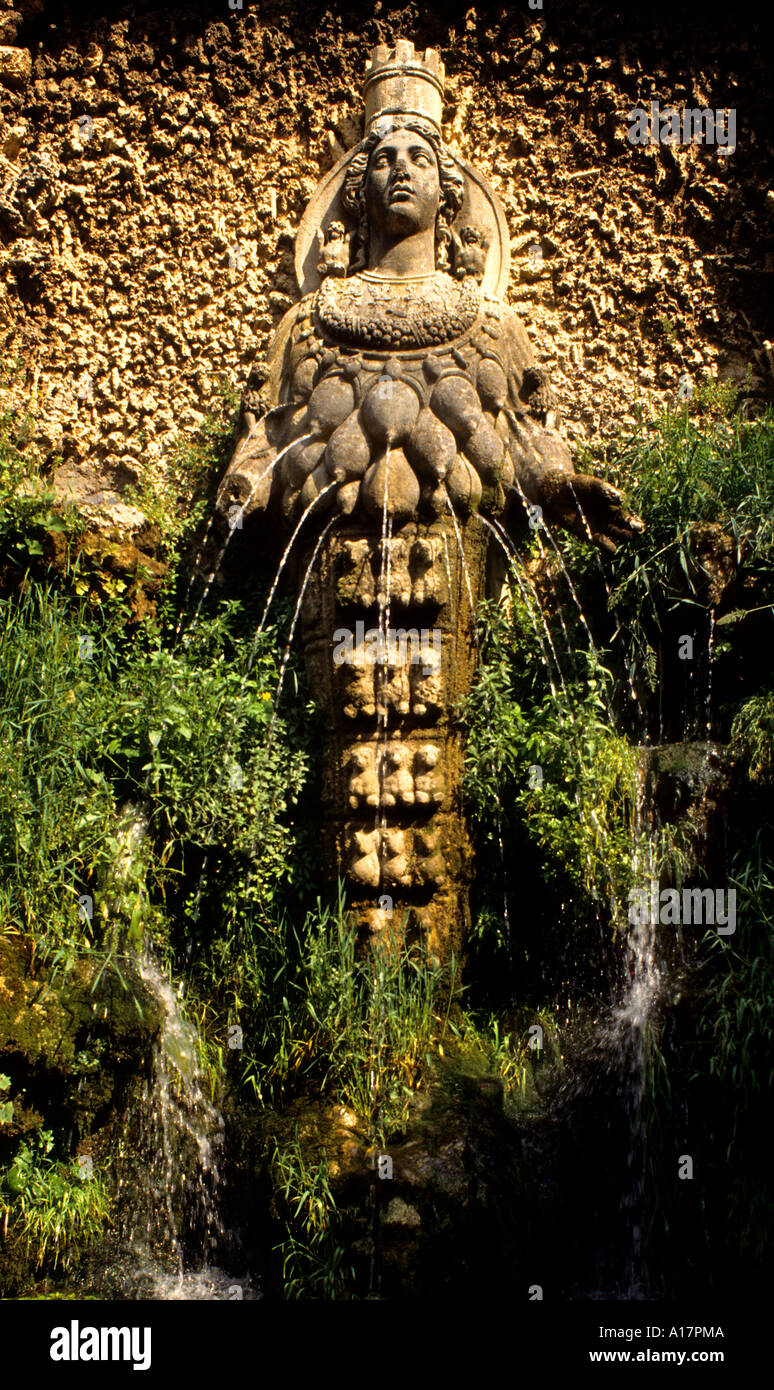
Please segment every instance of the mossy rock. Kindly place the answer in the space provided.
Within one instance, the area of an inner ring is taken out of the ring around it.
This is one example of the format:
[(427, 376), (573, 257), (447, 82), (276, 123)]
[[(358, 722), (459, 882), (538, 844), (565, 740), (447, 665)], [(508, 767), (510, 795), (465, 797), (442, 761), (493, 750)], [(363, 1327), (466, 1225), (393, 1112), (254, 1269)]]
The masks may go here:
[(520, 1281), (520, 1234), (526, 1220), (520, 1130), (504, 1110), (502, 1080), (472, 1059), (469, 1067), (461, 1055), (436, 1068), (432, 1082), (418, 1100), (404, 1140), (389, 1146), (393, 1178), (375, 1185), (380, 1216), (378, 1234), (382, 1295), (391, 1298), (438, 1298), (457, 1295), (496, 1296), (514, 1292)]
[(53, 977), (43, 968), (30, 966), (29, 942), (20, 936), (0, 937), (0, 1068), (11, 1077), (10, 1095), (16, 1099), (15, 1124), (3, 1127), (2, 1139), (10, 1140), (30, 1127), (31, 1120), (55, 1131), (74, 1128), (81, 1136), (107, 1123), (109, 1116), (123, 1107), (130, 1079), (144, 1066), (162, 1022), (159, 1005), (144, 985), (133, 962), (124, 960), (118, 965), (84, 956), (64, 978)]
[(111, 1057), (120, 1062), (147, 1047), (162, 1023), (159, 1005), (142, 981), (134, 963), (125, 961), (119, 966), (98, 959), (82, 958), (64, 979), (52, 978), (44, 969), (29, 969), (24, 938), (11, 936), (0, 938), (0, 1053), (20, 1053), (31, 1063), (66, 1071), (82, 1044), (81, 1032), (101, 1030), (111, 1035)]

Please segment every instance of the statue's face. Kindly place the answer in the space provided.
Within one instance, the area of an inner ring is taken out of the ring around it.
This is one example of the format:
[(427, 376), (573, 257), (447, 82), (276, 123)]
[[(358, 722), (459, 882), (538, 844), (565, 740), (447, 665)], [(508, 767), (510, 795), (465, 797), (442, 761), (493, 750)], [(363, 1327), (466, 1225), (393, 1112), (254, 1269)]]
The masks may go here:
[(366, 181), (366, 210), (370, 226), (391, 235), (407, 235), (433, 227), (439, 209), (441, 189), (437, 160), (432, 146), (419, 135), (411, 131), (399, 129), (387, 136), (375, 147), (369, 163)]

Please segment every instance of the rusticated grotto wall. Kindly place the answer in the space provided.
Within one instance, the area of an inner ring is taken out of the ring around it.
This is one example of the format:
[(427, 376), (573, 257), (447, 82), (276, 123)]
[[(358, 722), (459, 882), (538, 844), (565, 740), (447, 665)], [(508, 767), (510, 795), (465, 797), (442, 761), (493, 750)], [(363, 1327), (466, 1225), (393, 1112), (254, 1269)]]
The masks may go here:
[[(130, 523), (139, 518), (118, 503), (126, 481), (162, 475), (171, 443), (202, 421), (220, 378), (241, 389), (251, 361), (293, 298), (292, 241), (308, 196), (343, 148), (358, 139), (363, 65), (371, 45), (404, 36), (441, 49), (449, 78), (447, 137), (491, 179), (505, 206), (512, 237), (511, 301), (519, 306), (539, 358), (554, 369), (570, 441), (580, 443), (630, 420), (637, 399), (673, 400), (680, 374), (752, 374), (752, 392), (764, 396), (771, 386), (770, 312), (774, 274), (774, 168), (765, 47), (753, 24), (714, 26), (703, 9), (691, 20), (650, 5), (613, 12), (579, 1), (545, 0), (544, 8), (408, 4), (391, 10), (378, 0), (338, 7), (307, 0), (244, 0), (240, 10), (221, 0), (102, 6), (30, 0), (0, 0), (0, 248), (3, 402), (28, 403), (35, 418), (29, 453), (39, 455), (61, 491)], [(626, 141), (627, 111), (651, 101), (737, 109), (737, 150), (727, 158), (713, 149), (635, 148)]]

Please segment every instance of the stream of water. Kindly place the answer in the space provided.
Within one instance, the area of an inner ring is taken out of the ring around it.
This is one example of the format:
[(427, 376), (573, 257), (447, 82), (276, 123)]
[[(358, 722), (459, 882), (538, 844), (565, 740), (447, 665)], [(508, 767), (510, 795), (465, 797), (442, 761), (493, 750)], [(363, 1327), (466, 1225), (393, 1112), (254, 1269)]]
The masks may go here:
[(639, 767), (632, 862), (634, 884), (647, 890), (647, 901), (629, 922), (624, 955), (624, 982), (620, 1002), (614, 1007), (608, 1037), (620, 1083), (620, 1093), (628, 1123), (627, 1184), (622, 1194), (621, 1207), (628, 1225), (628, 1238), (623, 1245), (627, 1253), (623, 1285), (627, 1298), (643, 1297), (646, 1286), (643, 1234), (644, 1223), (643, 1202), (645, 1187), (644, 1117), (643, 1108), (649, 1068), (649, 1028), (662, 991), (662, 971), (658, 951), (658, 913), (650, 893), (651, 886), (655, 885), (658, 902), (658, 856), (655, 818), (649, 795), (646, 768)]
[(117, 1248), (106, 1263), (95, 1262), (94, 1285), (102, 1297), (166, 1300), (215, 1299), (254, 1299), (261, 1296), (256, 1280), (231, 1275), (216, 1262), (227, 1242), (221, 1212), (223, 1194), (224, 1120), (208, 1093), (208, 1082), (200, 1061), (196, 1030), (184, 1016), (180, 999), (153, 959), (146, 953), (139, 962), (139, 975), (146, 989), (159, 1008), (161, 1023), (148, 1074), (142, 1082), (129, 1109), (116, 1160), (119, 1224)]

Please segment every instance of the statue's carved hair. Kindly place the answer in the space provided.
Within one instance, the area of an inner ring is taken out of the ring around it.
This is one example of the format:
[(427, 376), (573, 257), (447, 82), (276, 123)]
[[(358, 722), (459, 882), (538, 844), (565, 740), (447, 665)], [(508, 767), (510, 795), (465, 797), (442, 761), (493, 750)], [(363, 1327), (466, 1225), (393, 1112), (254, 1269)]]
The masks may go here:
[[(463, 178), (454, 162), (446, 151), (439, 134), (430, 124), (418, 118), (410, 118), (397, 115), (393, 121), (393, 129), (406, 129), (419, 135), (433, 148), (438, 164), (441, 196), (436, 223), (436, 268), (443, 270), (449, 269), (449, 245), (451, 241), (451, 225), (462, 204), (464, 191)], [(356, 220), (356, 229), (353, 241), (350, 274), (367, 266), (369, 233), (366, 211), (365, 189), (369, 163), (372, 153), (385, 137), (386, 131), (374, 130), (367, 135), (348, 167), (342, 195), (343, 206)]]

